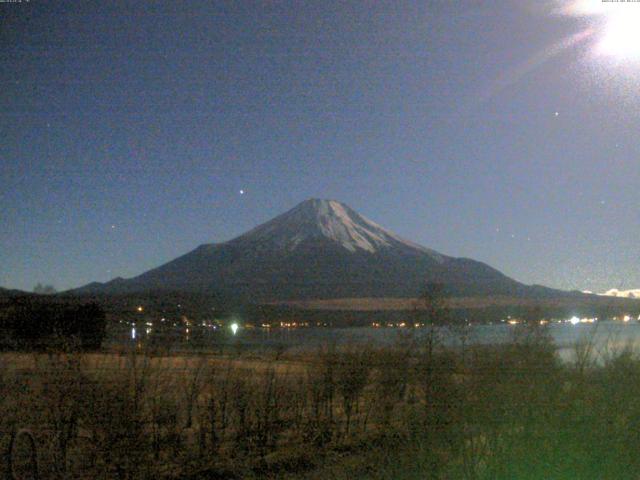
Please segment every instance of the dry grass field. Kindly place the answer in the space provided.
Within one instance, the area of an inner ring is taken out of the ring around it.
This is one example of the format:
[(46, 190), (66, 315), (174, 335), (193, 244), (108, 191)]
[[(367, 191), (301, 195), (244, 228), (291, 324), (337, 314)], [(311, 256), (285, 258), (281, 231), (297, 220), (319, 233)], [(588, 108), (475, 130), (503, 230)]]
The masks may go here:
[(576, 346), (576, 364), (561, 363), (543, 328), (514, 329), (514, 339), (507, 345), (448, 350), (434, 337), (422, 337), (418, 345), (408, 337), (389, 349), (347, 345), (339, 350), (329, 346), (294, 357), (285, 355), (175, 355), (141, 349), (116, 353), (0, 353), (0, 450), (3, 454), (0, 475), (17, 479), (141, 479), (150, 478), (213, 479), (283, 478), (287, 479), (424, 478), (451, 479), (634, 479), (640, 463), (634, 452), (640, 436), (640, 359), (631, 351), (620, 351), (597, 366), (586, 343)]

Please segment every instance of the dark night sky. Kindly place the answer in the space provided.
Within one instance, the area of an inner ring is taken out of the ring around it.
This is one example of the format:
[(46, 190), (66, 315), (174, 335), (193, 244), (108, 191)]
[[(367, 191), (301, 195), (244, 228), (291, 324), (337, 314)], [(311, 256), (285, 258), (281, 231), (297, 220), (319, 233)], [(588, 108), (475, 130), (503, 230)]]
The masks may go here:
[[(310, 197), (335, 198), (402, 236), (445, 253), (484, 261), (521, 281), (557, 287), (596, 290), (640, 287), (638, 263), (640, 68), (640, 35), (607, 38), (619, 11), (591, 14), (570, 2), (542, 2), (538, 0), (383, 2), (199, 2), (24, 1), (0, 4), (0, 223), (0, 286), (31, 290), (37, 282), (51, 283), (59, 289), (141, 273), (205, 243), (227, 240)], [(640, 23), (640, 4), (615, 7), (627, 9), (624, 16)]]

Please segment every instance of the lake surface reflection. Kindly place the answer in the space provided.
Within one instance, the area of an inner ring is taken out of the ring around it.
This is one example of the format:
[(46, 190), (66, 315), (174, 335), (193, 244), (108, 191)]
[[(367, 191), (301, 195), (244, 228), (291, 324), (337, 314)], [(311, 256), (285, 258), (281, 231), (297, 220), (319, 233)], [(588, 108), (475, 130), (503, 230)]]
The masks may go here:
[[(349, 343), (379, 345), (391, 345), (396, 342), (405, 340), (412, 335), (418, 342), (425, 333), (425, 329), (408, 330), (410, 329), (358, 327), (359, 328), (306, 328), (265, 330), (261, 329), (240, 331), (236, 340), (243, 343), (286, 348), (293, 351), (319, 347), (327, 344), (344, 345)], [(617, 321), (604, 321), (591, 324), (552, 323), (545, 327), (558, 349), (559, 354), (564, 360), (571, 361), (574, 357), (576, 344), (591, 342), (593, 346), (593, 353), (598, 357), (603, 358), (627, 348), (640, 348), (640, 324), (634, 321), (626, 323)], [(516, 326), (504, 324), (478, 325), (470, 327), (467, 343), (480, 345), (503, 344), (509, 342), (513, 337)], [(453, 346), (460, 344), (460, 339), (447, 329), (441, 329), (441, 337), (446, 344)]]

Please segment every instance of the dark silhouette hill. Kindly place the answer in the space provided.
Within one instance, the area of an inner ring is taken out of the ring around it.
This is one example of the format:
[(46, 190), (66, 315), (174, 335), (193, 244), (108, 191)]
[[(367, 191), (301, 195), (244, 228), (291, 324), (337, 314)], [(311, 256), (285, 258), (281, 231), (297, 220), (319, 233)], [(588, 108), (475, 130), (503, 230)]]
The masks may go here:
[(124, 294), (142, 292), (214, 292), (225, 297), (235, 297), (259, 302), (284, 300), (381, 297), (416, 297), (428, 282), (443, 283), (450, 296), (480, 296), (501, 295), (540, 298), (581, 294), (556, 290), (538, 286), (527, 286), (510, 278), (484, 263), (470, 259), (450, 257), (402, 238), (359, 214), (345, 204), (330, 200), (311, 199), (236, 238), (223, 243), (201, 245), (194, 250), (161, 266), (129, 279), (118, 278), (105, 283), (92, 283), (71, 292), (77, 294)]

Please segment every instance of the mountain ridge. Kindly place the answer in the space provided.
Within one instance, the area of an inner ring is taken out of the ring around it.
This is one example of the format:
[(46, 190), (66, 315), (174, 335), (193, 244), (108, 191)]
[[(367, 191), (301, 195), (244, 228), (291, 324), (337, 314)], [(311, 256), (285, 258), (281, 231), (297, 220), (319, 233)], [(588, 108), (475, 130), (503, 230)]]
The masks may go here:
[(257, 301), (292, 300), (316, 298), (365, 297), (409, 297), (418, 295), (427, 281), (443, 283), (451, 295), (560, 295), (564, 292), (544, 287), (523, 285), (486, 264), (472, 259), (451, 257), (405, 239), (368, 219), (339, 201), (313, 198), (302, 202), (286, 212), (226, 242), (205, 244), (173, 260), (130, 279), (117, 278), (102, 284), (95, 282), (75, 290), (71, 293), (125, 293), (151, 291), (215, 292), (224, 296), (236, 296)]

